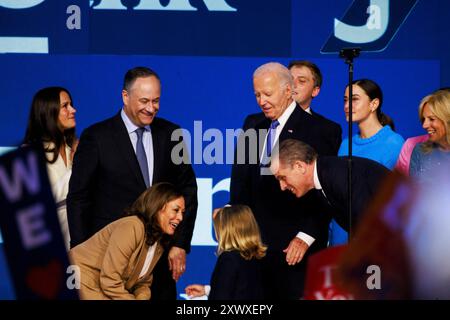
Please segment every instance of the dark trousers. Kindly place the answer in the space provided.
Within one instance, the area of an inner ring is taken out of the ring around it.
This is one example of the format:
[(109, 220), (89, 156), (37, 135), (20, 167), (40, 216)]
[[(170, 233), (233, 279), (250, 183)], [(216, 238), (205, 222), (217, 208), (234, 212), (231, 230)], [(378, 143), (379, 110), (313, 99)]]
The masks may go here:
[(263, 261), (263, 280), (264, 298), (268, 300), (299, 300), (303, 295), (304, 284), (305, 278), (306, 264), (304, 260), (293, 266), (289, 266), (286, 261), (286, 255), (282, 252), (278, 253), (268, 252)]
[(150, 288), (151, 290), (151, 301), (169, 301), (177, 299), (176, 282), (172, 279), (172, 273), (169, 269), (168, 258), (168, 250), (165, 250), (164, 254), (161, 257), (157, 263), (153, 271), (153, 280)]

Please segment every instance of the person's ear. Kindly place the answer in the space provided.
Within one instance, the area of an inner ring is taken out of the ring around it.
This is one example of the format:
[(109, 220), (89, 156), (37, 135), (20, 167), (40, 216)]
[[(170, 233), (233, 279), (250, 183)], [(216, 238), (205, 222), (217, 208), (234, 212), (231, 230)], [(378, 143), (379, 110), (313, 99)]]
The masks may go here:
[(303, 162), (299, 160), (296, 160), (294, 164), (294, 168), (300, 172), (300, 173), (305, 174), (306, 172), (306, 164)]
[(125, 90), (122, 90), (122, 97), (123, 103), (124, 105), (128, 105), (129, 103), (128, 104), (129, 100), (129, 96), (127, 90), (123, 89)]
[(320, 91), (320, 87), (316, 86), (315, 86), (312, 92), (312, 98), (314, 98), (319, 95)]
[(293, 97), (291, 96), (295, 93), (294, 92), (291, 85), (288, 83), (287, 85), (286, 83), (286, 90), (285, 88), (286, 95), (289, 97)]
[(377, 98), (373, 99), (370, 103), (370, 106), (371, 112), (375, 112), (379, 106), (380, 102), (381, 101)]

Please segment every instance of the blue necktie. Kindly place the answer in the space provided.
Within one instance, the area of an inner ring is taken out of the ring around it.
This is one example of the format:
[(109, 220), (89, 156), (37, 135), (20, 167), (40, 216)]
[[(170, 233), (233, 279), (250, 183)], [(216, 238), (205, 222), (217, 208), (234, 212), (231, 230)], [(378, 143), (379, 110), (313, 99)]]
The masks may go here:
[(137, 138), (136, 150), (136, 154), (139, 165), (147, 188), (150, 184), (149, 181), (149, 172), (147, 159), (143, 143), (143, 134), (145, 130), (145, 128), (139, 128), (134, 131), (137, 133), (138, 140)]
[(276, 129), (279, 125), (280, 124), (278, 120), (274, 120), (276, 121), (272, 121), (267, 137), (266, 145), (267, 153), (266, 153), (269, 158), (271, 156), (274, 140), (276, 133)]

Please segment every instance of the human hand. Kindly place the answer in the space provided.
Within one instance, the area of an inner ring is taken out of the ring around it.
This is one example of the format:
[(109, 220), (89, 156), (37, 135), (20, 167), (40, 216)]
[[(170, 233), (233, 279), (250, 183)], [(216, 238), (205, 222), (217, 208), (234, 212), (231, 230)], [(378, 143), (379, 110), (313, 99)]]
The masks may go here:
[(309, 247), (309, 245), (298, 237), (295, 237), (294, 239), (290, 241), (289, 246), (285, 249), (282, 251), (287, 254), (286, 255), (286, 260), (289, 266), (290, 265), (294, 265), (300, 262), (305, 254)]
[(194, 285), (190, 285), (185, 288), (185, 293), (190, 297), (198, 297), (202, 296), (206, 294), (204, 285), (196, 284), (192, 284)]
[(178, 280), (185, 271), (186, 265), (186, 252), (184, 249), (177, 247), (172, 247), (169, 252), (168, 256), (169, 264), (169, 268), (172, 272), (172, 277), (175, 281), (179, 281)]

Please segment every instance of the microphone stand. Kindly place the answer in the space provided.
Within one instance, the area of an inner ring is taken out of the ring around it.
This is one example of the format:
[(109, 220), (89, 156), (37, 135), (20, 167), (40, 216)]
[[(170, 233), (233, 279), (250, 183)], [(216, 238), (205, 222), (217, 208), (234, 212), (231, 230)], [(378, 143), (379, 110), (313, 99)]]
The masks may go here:
[(353, 92), (352, 88), (353, 76), (353, 62), (354, 58), (358, 57), (360, 53), (361, 49), (359, 48), (343, 48), (340, 51), (339, 57), (344, 58), (346, 64), (348, 64), (348, 79), (349, 97), (348, 99), (349, 105), (348, 136), (348, 195), (348, 209), (349, 223), (348, 242), (352, 237), (352, 174), (352, 129), (353, 125), (352, 110), (352, 99)]

